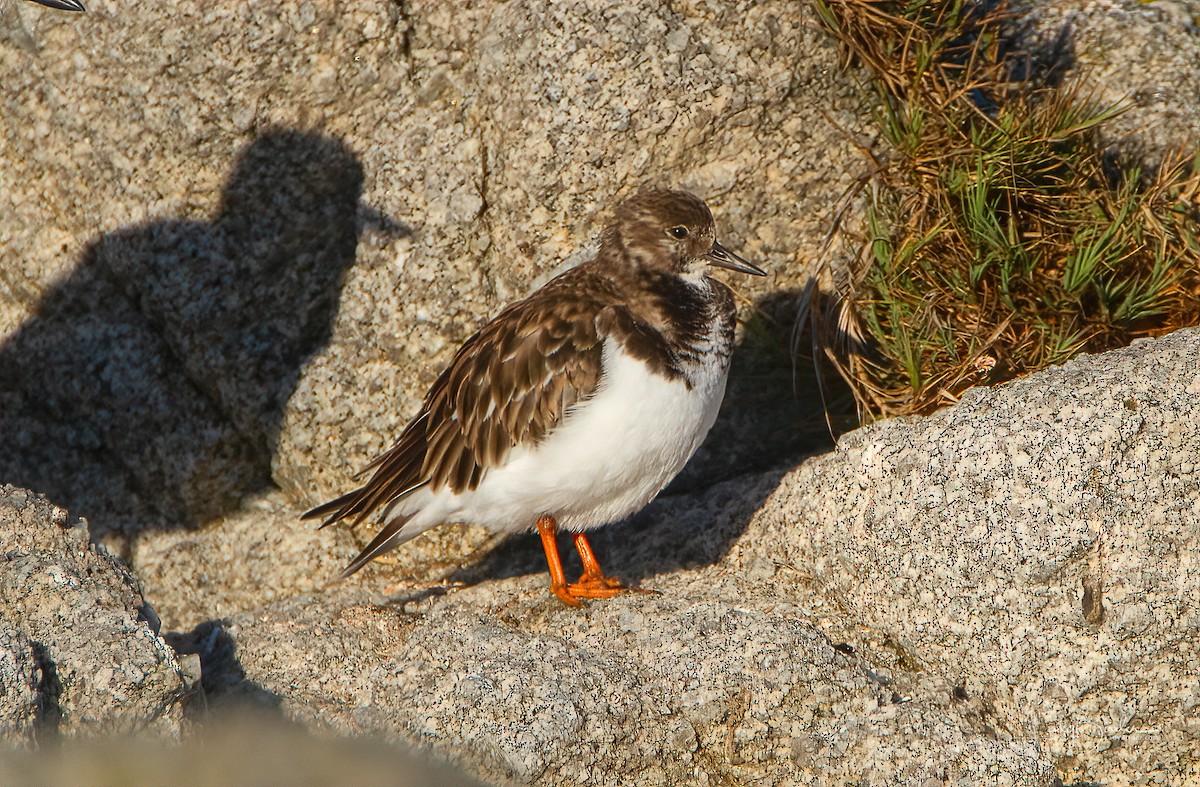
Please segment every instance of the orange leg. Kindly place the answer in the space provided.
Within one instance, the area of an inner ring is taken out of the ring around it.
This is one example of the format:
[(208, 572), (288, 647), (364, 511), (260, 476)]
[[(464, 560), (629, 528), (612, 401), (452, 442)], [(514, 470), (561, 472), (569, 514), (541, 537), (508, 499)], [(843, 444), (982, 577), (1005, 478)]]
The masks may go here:
[(545, 515), (539, 518), (537, 525), (546, 556), (551, 578), (551, 592), (567, 605), (578, 607), (582, 606), (581, 598), (611, 598), (623, 592), (639, 590), (625, 587), (619, 579), (605, 575), (586, 536), (581, 533), (572, 536), (583, 565), (583, 572), (578, 582), (567, 584), (556, 539), (558, 527), (553, 516)]
[(583, 572), (578, 583), (570, 587), (583, 586), (598, 588), (608, 588), (618, 591), (625, 588), (618, 578), (606, 576), (600, 566), (593, 550), (585, 534), (578, 533), (573, 536), (574, 543), (582, 561)]
[(553, 516), (544, 515), (538, 519), (537, 526), (547, 560), (551, 581), (551, 591), (564, 603), (570, 606), (581, 607), (583, 603), (569, 593), (556, 539), (557, 529), (557, 523)]

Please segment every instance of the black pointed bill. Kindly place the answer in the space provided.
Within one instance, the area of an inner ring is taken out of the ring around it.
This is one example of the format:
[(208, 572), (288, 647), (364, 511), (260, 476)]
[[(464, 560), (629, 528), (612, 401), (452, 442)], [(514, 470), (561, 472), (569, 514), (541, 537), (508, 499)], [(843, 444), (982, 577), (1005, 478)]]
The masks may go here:
[(765, 271), (726, 249), (718, 243), (714, 242), (711, 251), (703, 257), (708, 263), (714, 266), (746, 274), (758, 276), (767, 276)]
[(36, 3), (52, 9), (67, 11), (83, 12), (86, 10), (82, 2), (78, 2), (75, 0), (33, 0)]

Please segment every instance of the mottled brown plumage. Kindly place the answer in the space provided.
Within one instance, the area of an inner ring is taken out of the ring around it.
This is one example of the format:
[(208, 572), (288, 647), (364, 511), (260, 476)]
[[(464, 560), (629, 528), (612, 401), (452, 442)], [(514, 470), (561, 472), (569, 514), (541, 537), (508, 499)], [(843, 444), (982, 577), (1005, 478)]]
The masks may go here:
[[(562, 274), (526, 298), (510, 305), (463, 344), (428, 392), (418, 415), (408, 424), (394, 446), (364, 469), (372, 475), (363, 486), (307, 513), (305, 517), (325, 517), (324, 525), (348, 518), (357, 524), (376, 510), (389, 508), (420, 489), (475, 490), (490, 469), (503, 466), (515, 446), (534, 446), (547, 439), (575, 404), (591, 398), (601, 383), (603, 347), (608, 338), (659, 375), (689, 383), (688, 371), (715, 340), (727, 356), (734, 326), (734, 303), (728, 287), (708, 279), (702, 288), (688, 281), (701, 278), (708, 264), (761, 274), (714, 243), (713, 217), (703, 202), (683, 192), (647, 191), (620, 205), (603, 235), (596, 258)], [(392, 546), (410, 515), (394, 517), (346, 572), (350, 573)], [(716, 340), (712, 326), (720, 326)]]

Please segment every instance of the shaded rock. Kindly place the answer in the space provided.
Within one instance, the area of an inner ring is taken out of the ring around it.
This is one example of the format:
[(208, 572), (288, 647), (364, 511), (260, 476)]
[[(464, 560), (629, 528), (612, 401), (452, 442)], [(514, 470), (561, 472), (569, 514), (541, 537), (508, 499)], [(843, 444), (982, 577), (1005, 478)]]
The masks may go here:
[(1022, 45), (1033, 53), (1039, 71), (1055, 80), (1077, 82), (1082, 93), (1106, 105), (1126, 104), (1128, 111), (1101, 129), (1103, 137), (1135, 163), (1144, 157), (1152, 167), (1170, 152), (1194, 153), (1200, 131), (1200, 19), (1200, 3), (1195, 0), (1156, 0), (1150, 3), (1133, 0), (1040, 0), (1014, 3), (1013, 29)]
[(102, 533), (195, 526), (236, 507), (243, 496), (271, 487), (271, 455), (285, 404), (306, 359), (328, 338), (342, 275), (354, 258), (356, 209), (363, 172), (345, 145), (319, 134), (274, 131), (262, 134), (240, 154), (221, 195), (221, 206), (211, 222), (164, 219), (106, 233), (87, 247), (71, 272), (40, 295), (35, 312), (0, 344), (0, 438), (8, 448), (0, 457), (0, 478), (45, 492), (98, 520)]
[(66, 736), (147, 730), (176, 735), (182, 716), (180, 701), (189, 689), (173, 651), (156, 633), (157, 620), (128, 571), (102, 548), (89, 545), (87, 525), (38, 496), (5, 484), (0, 487), (0, 669), (4, 694), (0, 702), (3, 730), (8, 740), (59, 734)]
[[(297, 4), (260, 17), (246, 8), (241, 20), (169, 3), (142, 17), (96, 5), (85, 15), (43, 14), (18, 2), (11, 11), (28, 36), (0, 36), (0, 69), (5, 85), (1, 200), (8, 200), (0, 233), (0, 249), (6, 262), (0, 278), (0, 439), (13, 449), (0, 455), (0, 478), (43, 490), (92, 522), (96, 535), (197, 525), (236, 509), (244, 496), (271, 488), (271, 463), (284, 407), (305, 361), (328, 338), (345, 271), (353, 262), (360, 227), (390, 238), (404, 231), (358, 203), (364, 175), (354, 150), (310, 114), (312, 77), (324, 71), (319, 53), (383, 51), (376, 63), (389, 68), (400, 41), (387, 7), (342, 13)], [(340, 81), (343, 102), (376, 79), (363, 70)]]
[(0, 629), (0, 739), (8, 741), (30, 739), (35, 731), (43, 698), (39, 686), (42, 671), (38, 667), (36, 646), (24, 634), (4, 624)]

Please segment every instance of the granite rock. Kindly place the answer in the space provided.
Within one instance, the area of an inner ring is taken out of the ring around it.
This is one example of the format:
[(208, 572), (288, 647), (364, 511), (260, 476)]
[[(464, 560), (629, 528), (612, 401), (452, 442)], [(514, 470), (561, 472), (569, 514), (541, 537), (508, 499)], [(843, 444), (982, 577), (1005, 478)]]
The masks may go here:
[(0, 739), (8, 741), (21, 741), (31, 739), (35, 732), (43, 699), (40, 687), (41, 672), (37, 663), (37, 651), (33, 642), (20, 631), (5, 625), (0, 627)]
[[(851, 140), (872, 144), (869, 116), (809, 5), (781, 2), (602, 5), (586, 2), (138, 5), (93, 0), (86, 15), (53, 14), (29, 2), (0, 8), (0, 462), (0, 481), (30, 486), (85, 517), (142, 578), (184, 663), (201, 662), (207, 703), (261, 703), (314, 731), (382, 735), (451, 758), (487, 780), (522, 783), (616, 782), (635, 770), (651, 782), (1051, 784), (1056, 779), (1178, 785), (1199, 777), (1195, 739), (1197, 451), (1198, 334), (1187, 331), (979, 392), (930, 418), (889, 421), (843, 436), (836, 449), (787, 471), (760, 472), (800, 451), (789, 375), (755, 377), (756, 330), (743, 330), (727, 403), (713, 435), (670, 494), (594, 539), (611, 570), (664, 595), (633, 595), (573, 612), (548, 597), (537, 542), (448, 527), (415, 541), (340, 587), (325, 585), (355, 549), (357, 535), (297, 521), (304, 507), (346, 487), (350, 473), (391, 441), (453, 349), (497, 309), (588, 254), (607, 205), (646, 183), (685, 186), (710, 200), (725, 244), (773, 271), (766, 282), (735, 281), (754, 320), (785, 315), (821, 247), (834, 203), (867, 164)], [(9, 738), (147, 728), (175, 735), (188, 682), (130, 575), (72, 519), (42, 498), (4, 486), (0, 636), (0, 725)], [(1069, 15), (1073, 61), (1136, 104), (1127, 121), (1143, 128), (1151, 151), (1194, 139), (1194, 32), (1180, 3), (1063, 2), (1028, 10), (1029, 41), (1057, 41)]]
[(86, 523), (47, 502), (45, 498), (5, 484), (0, 487), (0, 592), (0, 725), (6, 742), (140, 731), (177, 735), (182, 717), (181, 701), (190, 688), (173, 650), (157, 634), (157, 617), (143, 598), (132, 575), (101, 547), (90, 545)]
[[(321, 596), (302, 595), (197, 632), (196, 641), (229, 640), (223, 652), (201, 654), (211, 703), (244, 696), (250, 685), (277, 698), (286, 717), (315, 729), (350, 735), (381, 734), (430, 751), (495, 784), (542, 785), (674, 784), (759, 783), (771, 785), (850, 783), (924, 785), (930, 778), (968, 785), (1000, 773), (1012, 785), (1051, 785), (1056, 772), (1032, 739), (994, 727), (981, 702), (958, 701), (941, 677), (882, 672), (839, 648), (805, 618), (803, 608), (760, 585), (713, 577), (721, 568), (656, 577), (659, 596), (631, 595), (578, 612), (547, 596), (541, 576), (482, 583), (454, 593), (377, 599), (359, 587)], [(236, 664), (231, 679), (223, 679), (222, 664)]]
[(594, 541), (608, 569), (662, 595), (632, 594), (576, 612), (548, 595), (536, 539), (511, 539), (440, 584), (415, 582), (391, 566), (372, 566), (343, 586), (287, 599), (200, 629), (176, 645), (201, 657), (210, 702), (267, 694), (290, 720), (345, 734), (376, 733), (437, 752), (487, 780), (525, 784), (583, 784), (640, 772), (647, 783), (712, 783), (727, 780), (787, 784), (976, 782), (1049, 785), (1056, 778), (1078, 782), (1184, 785), (1199, 776), (1194, 693), (1200, 574), (1193, 560), (1200, 517), (1200, 329), (1073, 361), (992, 389), (977, 389), (931, 417), (890, 420), (843, 435), (835, 449), (792, 470), (742, 478), (701, 493), (663, 497), (638, 516), (598, 532)]
[[(1103, 354), (1088, 356), (992, 389), (972, 389), (955, 405), (924, 419), (894, 419), (844, 435), (833, 453), (805, 463), (786, 479), (749, 528), (742, 543), (775, 545), (776, 559), (804, 570), (866, 630), (891, 661), (949, 676), (967, 697), (983, 698), (1000, 717), (1018, 724), (1041, 744), (1068, 780), (1131, 784), (1185, 784), (1200, 778), (1200, 742), (1195, 688), (1200, 638), (1200, 565), (1192, 558), (1200, 548), (1200, 331), (1191, 329)], [(775, 537), (789, 527), (796, 533), (789, 539)]]

